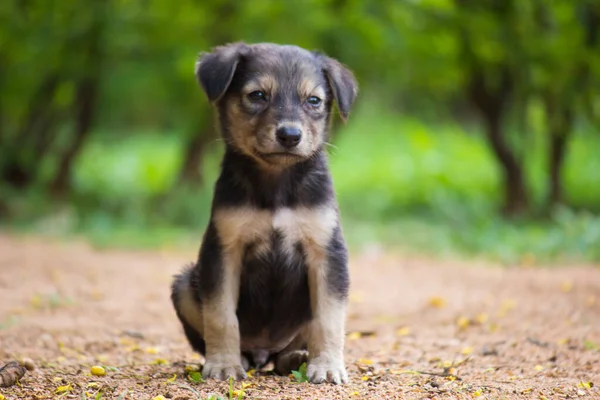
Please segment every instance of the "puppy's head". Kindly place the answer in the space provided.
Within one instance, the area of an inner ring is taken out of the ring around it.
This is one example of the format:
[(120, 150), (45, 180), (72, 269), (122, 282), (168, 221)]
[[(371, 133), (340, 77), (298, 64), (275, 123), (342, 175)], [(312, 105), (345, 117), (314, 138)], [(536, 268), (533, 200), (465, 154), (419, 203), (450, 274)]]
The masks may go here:
[(215, 48), (213, 52), (201, 54), (196, 64), (196, 77), (207, 96), (218, 108), (223, 136), (227, 143), (238, 151), (250, 156), (264, 165), (275, 167), (284, 167), (308, 158), (321, 148), (326, 138), (332, 106), (336, 103), (342, 118), (346, 120), (357, 94), (357, 84), (352, 72), (332, 58), (294, 46), (265, 43), (257, 44), (234, 43)]

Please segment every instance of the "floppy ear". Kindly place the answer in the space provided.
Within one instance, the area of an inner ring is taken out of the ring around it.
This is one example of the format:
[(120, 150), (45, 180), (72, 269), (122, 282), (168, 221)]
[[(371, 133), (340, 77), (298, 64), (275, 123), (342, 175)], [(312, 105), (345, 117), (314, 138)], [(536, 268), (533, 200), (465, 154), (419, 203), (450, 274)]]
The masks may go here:
[(238, 64), (241, 56), (240, 51), (246, 44), (239, 42), (217, 47), (210, 53), (201, 53), (195, 65), (195, 74), (197, 80), (206, 94), (210, 102), (214, 102), (220, 99), (226, 91), (231, 82)]
[(331, 88), (342, 119), (346, 121), (350, 112), (350, 110), (357, 96), (358, 90), (358, 84), (352, 72), (342, 64), (336, 60), (329, 57), (324, 56), (324, 70), (329, 84)]

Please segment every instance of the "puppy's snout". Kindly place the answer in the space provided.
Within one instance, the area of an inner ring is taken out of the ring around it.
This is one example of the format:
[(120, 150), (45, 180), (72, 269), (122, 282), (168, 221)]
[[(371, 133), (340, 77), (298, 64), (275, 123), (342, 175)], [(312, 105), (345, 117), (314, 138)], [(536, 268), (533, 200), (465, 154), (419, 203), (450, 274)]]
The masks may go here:
[(283, 146), (287, 148), (293, 148), (299, 144), (302, 136), (302, 132), (299, 128), (292, 126), (283, 126), (278, 128), (276, 132), (276, 136), (279, 143)]

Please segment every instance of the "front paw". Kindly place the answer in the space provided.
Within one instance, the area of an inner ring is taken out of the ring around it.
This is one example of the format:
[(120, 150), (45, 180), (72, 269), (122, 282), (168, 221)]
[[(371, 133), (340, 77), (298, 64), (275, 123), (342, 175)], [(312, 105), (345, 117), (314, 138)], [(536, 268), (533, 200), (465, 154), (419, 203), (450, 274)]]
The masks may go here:
[(317, 383), (330, 382), (336, 384), (348, 383), (348, 377), (343, 360), (329, 359), (318, 357), (317, 358), (310, 360), (307, 367), (307, 375), (311, 383)]
[(228, 361), (218, 358), (214, 360), (207, 359), (203, 368), (202, 374), (205, 379), (228, 380), (230, 376), (235, 380), (245, 379), (247, 376), (240, 360), (234, 361)]

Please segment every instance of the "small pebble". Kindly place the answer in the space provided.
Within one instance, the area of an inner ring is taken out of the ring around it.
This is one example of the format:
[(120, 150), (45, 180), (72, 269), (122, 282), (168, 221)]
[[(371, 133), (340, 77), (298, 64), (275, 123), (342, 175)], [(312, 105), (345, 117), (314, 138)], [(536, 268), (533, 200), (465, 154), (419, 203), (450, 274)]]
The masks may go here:
[(29, 371), (33, 371), (35, 369), (35, 365), (33, 361), (29, 358), (24, 358), (21, 360), (21, 364)]

